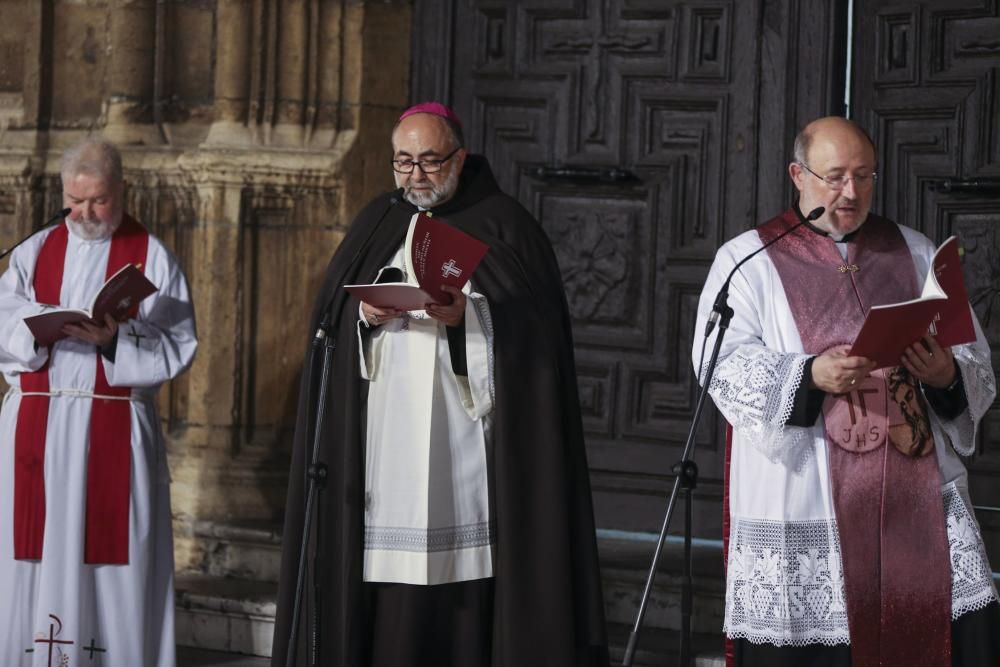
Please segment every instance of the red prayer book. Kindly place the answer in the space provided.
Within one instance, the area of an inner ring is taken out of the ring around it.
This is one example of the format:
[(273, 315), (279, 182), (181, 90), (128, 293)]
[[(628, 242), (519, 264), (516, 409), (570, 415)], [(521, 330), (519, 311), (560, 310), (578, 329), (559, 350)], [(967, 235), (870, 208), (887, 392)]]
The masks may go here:
[(427, 304), (449, 304), (452, 297), (441, 290), (441, 286), (448, 285), (461, 289), (478, 266), (488, 249), (487, 245), (460, 230), (422, 212), (416, 220), (412, 236), (410, 264), (413, 268), (417, 285), (404, 282), (378, 282), (374, 284), (343, 286), (350, 293), (369, 305), (380, 308), (393, 308), (399, 310), (423, 310)]
[(127, 264), (107, 280), (96, 296), (89, 310), (69, 309), (51, 307), (42, 313), (23, 319), (40, 346), (48, 346), (65, 337), (61, 330), (64, 325), (88, 321), (103, 325), (105, 314), (110, 314), (115, 320), (122, 321), (132, 306), (154, 293), (157, 289), (134, 264)]
[(934, 335), (941, 346), (945, 347), (972, 342), (976, 337), (962, 271), (958, 238), (953, 235), (941, 245), (935, 253), (920, 297), (909, 301), (871, 307), (849, 355), (866, 357), (877, 362), (879, 368), (899, 365), (905, 349), (919, 340), (927, 333)]

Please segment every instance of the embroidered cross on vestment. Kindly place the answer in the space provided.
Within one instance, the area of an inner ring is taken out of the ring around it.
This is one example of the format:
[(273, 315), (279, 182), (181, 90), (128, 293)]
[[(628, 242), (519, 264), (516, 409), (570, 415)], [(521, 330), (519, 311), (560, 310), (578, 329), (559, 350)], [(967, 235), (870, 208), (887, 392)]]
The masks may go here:
[(135, 330), (134, 326), (130, 327), (130, 332), (126, 335), (135, 339), (136, 348), (140, 348), (140, 339), (147, 337), (139, 333)]
[(106, 653), (108, 649), (97, 647), (96, 645), (96, 641), (93, 637), (89, 645), (82, 648), (83, 651), (89, 652), (90, 656), (90, 660), (94, 660), (94, 653)]

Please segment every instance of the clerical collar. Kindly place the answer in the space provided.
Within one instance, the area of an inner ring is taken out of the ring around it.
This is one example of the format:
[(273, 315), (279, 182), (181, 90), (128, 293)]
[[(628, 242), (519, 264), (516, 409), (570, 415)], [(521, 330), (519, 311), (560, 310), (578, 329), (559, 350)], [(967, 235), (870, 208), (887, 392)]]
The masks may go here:
[(831, 238), (835, 243), (845, 243), (851, 241), (859, 232), (863, 226), (863, 224), (851, 232), (838, 239), (826, 231), (818, 227), (808, 220), (801, 211), (797, 202), (793, 204), (793, 210), (800, 221), (811, 231), (819, 235)]

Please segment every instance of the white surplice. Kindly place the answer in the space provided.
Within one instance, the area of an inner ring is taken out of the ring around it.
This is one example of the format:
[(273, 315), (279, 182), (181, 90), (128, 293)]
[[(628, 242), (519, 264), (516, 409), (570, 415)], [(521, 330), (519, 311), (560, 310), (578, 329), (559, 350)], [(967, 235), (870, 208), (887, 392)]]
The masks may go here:
[[(822, 414), (813, 427), (786, 426), (808, 360), (776, 268), (765, 251), (745, 263), (731, 280), (729, 304), (736, 312), (723, 342), (710, 393), (721, 413), (734, 427), (730, 473), (730, 518), (725, 626), (727, 636), (781, 646), (849, 643), (841, 559)], [(966, 470), (958, 456), (973, 453), (977, 425), (997, 394), (988, 344), (976, 320), (977, 341), (952, 348), (961, 372), (969, 407), (954, 420), (945, 420), (929, 409), (942, 481), (942, 493), (952, 565), (952, 619), (982, 608), (997, 598), (980, 531), (971, 509)], [(762, 246), (758, 233), (753, 229), (725, 244), (718, 252), (699, 302), (696, 332), (703, 332), (717, 292), (737, 262)], [(929, 239), (912, 229), (899, 226), (913, 258), (913, 266), (900, 266), (899, 271), (914, 270), (921, 286), (936, 248)], [(700, 361), (701, 335), (692, 352), (696, 370)], [(719, 331), (717, 327), (707, 342), (706, 363)], [(837, 243), (844, 256), (847, 244)]]
[[(197, 347), (193, 312), (185, 277), (174, 257), (150, 235), (144, 273), (159, 290), (140, 303), (138, 318), (120, 324), (114, 362), (101, 358), (109, 385), (131, 387), (131, 457), (128, 565), (89, 565), (84, 563), (86, 483), (90, 415), (97, 360), (96, 347), (75, 339), (61, 339), (51, 350), (37, 349), (23, 318), (43, 311), (35, 301), (32, 280), (39, 251), (49, 231), (32, 237), (12, 254), (9, 267), (0, 280), (0, 368), (11, 388), (4, 398), (0, 422), (0, 584), (5, 599), (0, 608), (0, 665), (47, 667), (52, 645), (52, 665), (93, 665), (131, 667), (171, 667), (175, 664), (173, 550), (167, 462), (154, 401), (157, 387), (189, 367)], [(19, 375), (42, 367), (48, 358), (50, 397), (44, 468), (46, 510), (43, 553), (41, 561), (15, 561), (13, 554), (14, 435), (20, 401)], [(111, 241), (85, 241), (69, 233), (60, 298), (62, 307), (87, 309), (104, 282)], [(47, 644), (50, 636), (67, 644)]]
[[(487, 300), (466, 283), (465, 346), (468, 376), (454, 374), (445, 326), (418, 310), (370, 330), (364, 320), (359, 321), (361, 375), (369, 381), (366, 450), (364, 581), (433, 585), (493, 577), (493, 529), (490, 520), (486, 453), (493, 400), (492, 328)], [(416, 213), (412, 218), (405, 243), (392, 258), (390, 266), (401, 269), (409, 282), (416, 284), (409, 258)]]

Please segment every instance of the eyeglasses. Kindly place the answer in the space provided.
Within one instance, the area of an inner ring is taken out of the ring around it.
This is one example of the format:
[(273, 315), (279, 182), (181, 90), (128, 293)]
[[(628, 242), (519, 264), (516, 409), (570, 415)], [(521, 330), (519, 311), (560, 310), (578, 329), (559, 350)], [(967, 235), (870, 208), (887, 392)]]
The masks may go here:
[(456, 154), (463, 147), (459, 146), (443, 158), (439, 159), (423, 160), (419, 160), (415, 161), (410, 159), (391, 160), (393, 170), (398, 173), (409, 174), (413, 172), (415, 167), (419, 167), (424, 174), (428, 174), (440, 172), (444, 163)]
[(804, 162), (798, 162), (799, 165), (811, 174), (823, 181), (831, 190), (838, 191), (842, 190), (847, 185), (848, 181), (853, 180), (857, 189), (869, 187), (877, 180), (877, 173), (873, 171), (869, 174), (846, 175), (832, 176), (822, 176), (813, 171)]

